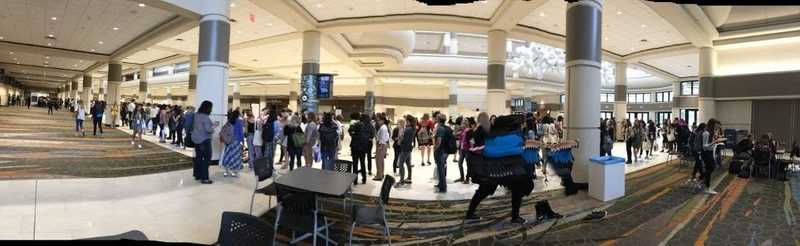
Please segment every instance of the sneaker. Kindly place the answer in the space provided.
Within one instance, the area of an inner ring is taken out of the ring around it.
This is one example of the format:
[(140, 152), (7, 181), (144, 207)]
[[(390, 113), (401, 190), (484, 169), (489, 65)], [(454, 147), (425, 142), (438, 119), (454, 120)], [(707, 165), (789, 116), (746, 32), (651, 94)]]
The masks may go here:
[(211, 184), (214, 182), (210, 180), (201, 180), (200, 183), (203, 184)]
[(375, 178), (371, 179), (374, 181), (382, 181), (382, 178), (377, 177)]
[(453, 182), (457, 183), (459, 182), (463, 182), (466, 181), (462, 178), (458, 178), (460, 179), (457, 179)]
[(710, 188), (707, 188), (704, 192), (707, 194), (711, 195), (715, 195), (719, 193)]
[(223, 175), (223, 177), (227, 177), (229, 175), (228, 172), (224, 172)]
[(140, 143), (138, 146), (139, 149), (142, 149), (142, 145)]
[(131, 141), (131, 145), (135, 145), (135, 142), (133, 141)]
[(465, 221), (474, 221), (481, 220), (482, 218), (473, 214), (469, 214), (465, 216)]
[(238, 177), (238, 173), (234, 173), (236, 172), (232, 173), (231, 172), (231, 177), (235, 177), (233, 178)]
[(512, 218), (510, 222), (513, 224), (522, 224), (526, 223), (526, 220), (523, 218), (519, 217), (515, 217), (513, 218)]
[(409, 179), (406, 180), (402, 182), (406, 183), (404, 184), (410, 184), (413, 182)]

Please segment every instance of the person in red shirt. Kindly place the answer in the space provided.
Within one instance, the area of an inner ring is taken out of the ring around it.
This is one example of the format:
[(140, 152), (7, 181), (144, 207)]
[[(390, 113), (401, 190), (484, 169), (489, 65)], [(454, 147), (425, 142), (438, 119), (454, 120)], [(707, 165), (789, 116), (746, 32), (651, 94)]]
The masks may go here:
[[(419, 148), (421, 152), (421, 166), (431, 165), (430, 159), (431, 157), (431, 151), (433, 144), (433, 132), (434, 122), (430, 119), (430, 115), (426, 112), (422, 117), (418, 124), (417, 131), (417, 139)], [(427, 154), (427, 160), (425, 158)]]

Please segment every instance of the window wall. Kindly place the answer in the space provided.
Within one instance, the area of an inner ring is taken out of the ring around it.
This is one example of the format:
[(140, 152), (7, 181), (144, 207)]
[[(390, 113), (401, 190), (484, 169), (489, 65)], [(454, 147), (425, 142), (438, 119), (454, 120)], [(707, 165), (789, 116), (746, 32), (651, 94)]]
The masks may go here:
[(660, 125), (665, 122), (671, 118), (671, 112), (656, 112), (656, 123)]
[(684, 96), (694, 96), (699, 95), (699, 81), (684, 81), (682, 82), (681, 83), (681, 95)]
[(630, 103), (651, 103), (651, 94), (649, 93), (629, 93), (627, 96), (627, 102)]
[(655, 102), (671, 102), (672, 100), (672, 92), (670, 91), (667, 91), (663, 92), (656, 92), (655, 95)]
[[(679, 113), (684, 120), (686, 121), (689, 126), (693, 125), (697, 120), (698, 109), (681, 109), (680, 108)], [(697, 122), (698, 125), (701, 122)]]
[(605, 102), (610, 103), (615, 101), (615, 94), (613, 93), (602, 93), (600, 99), (601, 97), (601, 102)]
[(609, 119), (613, 117), (613, 112), (609, 111), (601, 111), (601, 113), (600, 118), (603, 119)]
[(167, 65), (159, 66), (152, 69), (152, 77), (156, 77), (175, 74), (186, 72), (189, 72), (190, 67), (190, 63), (189, 62), (185, 62), (183, 63), (171, 64)]
[(647, 112), (629, 112), (627, 113), (628, 119), (632, 121), (636, 119), (641, 120), (648, 121), (649, 119), (649, 113)]

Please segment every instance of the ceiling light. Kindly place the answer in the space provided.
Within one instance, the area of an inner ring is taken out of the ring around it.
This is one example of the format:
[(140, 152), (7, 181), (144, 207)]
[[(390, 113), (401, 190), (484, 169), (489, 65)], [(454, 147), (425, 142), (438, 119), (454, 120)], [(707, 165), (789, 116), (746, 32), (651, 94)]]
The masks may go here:
[(50, 59), (50, 57), (49, 56), (45, 56), (45, 59)]
[(619, 15), (623, 14), (623, 12), (621, 11), (617, 11), (616, 14)]
[(15, 53), (12, 51), (10, 51), (9, 54), (12, 55)]
[(607, 41), (610, 39), (606, 37), (605, 36), (604, 40)]
[(545, 17), (545, 13), (544, 12), (540, 12), (539, 15), (541, 17)]
[(101, 41), (96, 42), (101, 45), (104, 44), (104, 43), (105, 42)]
[(322, 8), (323, 6), (323, 4), (319, 3), (318, 2), (315, 6), (317, 7), (315, 8)]
[(143, 3), (139, 3), (138, 6), (141, 7), (145, 7), (147, 6)]
[(97, 51), (94, 49), (89, 50), (92, 52), (93, 52)]
[(20, 62), (16, 62), (16, 64), (20, 64)]
[(48, 34), (47, 37), (52, 38), (54, 38), (54, 35), (52, 34)]
[(236, 7), (236, 4), (235, 3), (231, 3), (230, 6), (232, 8)]
[(641, 24), (642, 29), (643, 28), (646, 28), (648, 26), (644, 24)]
[(237, 34), (241, 34), (243, 32), (241, 30), (237, 30), (236, 32)]
[(80, 63), (83, 63), (83, 60), (79, 60)]
[(0, 35), (0, 40), (3, 40), (5, 38), (1, 36)]
[[(268, 23), (265, 25), (269, 26), (273, 26), (273, 23)], [(0, 37), (1, 40), (3, 38), (1, 37)]]
[(52, 46), (52, 43), (47, 43), (48, 46)]
[(57, 19), (57, 17), (52, 17), (50, 18), (52, 21), (56, 21)]
[(111, 29), (116, 30), (114, 31), (121, 29), (118, 27), (114, 27)]
[(15, 56), (13, 59), (14, 60), (16, 60), (14, 61), (18, 60)]

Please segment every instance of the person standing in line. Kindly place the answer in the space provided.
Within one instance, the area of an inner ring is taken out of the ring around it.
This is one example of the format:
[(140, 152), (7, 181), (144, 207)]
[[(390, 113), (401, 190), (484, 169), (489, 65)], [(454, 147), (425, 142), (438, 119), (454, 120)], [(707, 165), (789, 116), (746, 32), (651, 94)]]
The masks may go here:
[(192, 139), (193, 125), (194, 118), (195, 114), (195, 108), (192, 106), (188, 106), (182, 120), (183, 130), (185, 131), (186, 135), (183, 145), (184, 145), (184, 150), (189, 144), (190, 148), (192, 146), (196, 146)]
[(142, 135), (146, 128), (146, 124), (147, 120), (146, 114), (141, 104), (137, 104), (134, 111), (131, 115), (131, 127), (133, 127), (133, 132), (132, 136), (131, 145), (136, 145), (137, 136), (138, 134), (138, 148), (141, 149), (142, 147), (141, 142), (142, 144)]
[(623, 124), (622, 135), (626, 145), (626, 151), (627, 157), (626, 164), (631, 164), (633, 159), (632, 158), (633, 151), (632, 150), (634, 135), (633, 128), (629, 119), (625, 119), (624, 121), (623, 119)]
[(647, 141), (648, 145), (646, 149), (646, 158), (651, 158), (654, 154), (656, 142), (657, 133), (657, 129), (656, 125), (653, 120), (648, 120), (647, 125)]
[(252, 142), (253, 148), (248, 152), (254, 152), (251, 158), (255, 161), (264, 157), (264, 149), (263, 132), (264, 124), (267, 119), (266, 108), (265, 110), (260, 111), (258, 117), (256, 117), (253, 123), (254, 132), (253, 133)]
[(302, 160), (301, 162), (303, 148), (305, 143), (298, 142), (299, 139), (304, 139), (305, 136), (300, 126), (301, 124), (301, 120), (300, 116), (295, 115), (290, 118), (288, 125), (285, 126), (283, 132), (286, 137), (286, 147), (288, 154), (287, 158), (288, 160), (289, 169), (293, 170), (295, 166), (295, 162), (298, 168), (302, 166)]
[(446, 174), (446, 162), (448, 154), (443, 147), (446, 143), (442, 143), (444, 142), (446, 136), (453, 137), (452, 129), (446, 126), (446, 114), (438, 114), (436, 118), (438, 123), (435, 133), (434, 148), (434, 159), (436, 163), (436, 167), (438, 179), (438, 184), (436, 187), (439, 193), (447, 193)]
[(183, 110), (179, 107), (175, 110), (174, 116), (175, 128), (175, 135), (176, 135), (173, 141), (173, 144), (180, 148), (184, 143), (183, 135), (184, 125), (184, 114)]
[(86, 115), (86, 114), (85, 110), (83, 106), (83, 102), (80, 100), (76, 103), (75, 109), (76, 107), (75, 113), (76, 125), (75, 130), (76, 128), (76, 135), (78, 134), (81, 136), (85, 136), (85, 132), (83, 127), (83, 123), (85, 119)]
[[(278, 114), (275, 110), (269, 111), (265, 109), (261, 111), (264, 113), (263, 122), (261, 125), (261, 131), (262, 131), (260, 135), (263, 142), (262, 145), (262, 151), (263, 155), (268, 161), (268, 166), (273, 167), (275, 162), (274, 157), (275, 153), (276, 141), (276, 130), (275, 126), (278, 118)], [(282, 129), (279, 130), (282, 132)]]
[(306, 143), (303, 147), (302, 153), (307, 167), (313, 167), (314, 161), (314, 146), (316, 145), (319, 138), (319, 133), (317, 117), (316, 113), (312, 112), (306, 112), (307, 123), (304, 129), (304, 136), (306, 140)]
[(131, 128), (129, 129), (133, 129), (132, 123), (133, 119), (132, 118), (137, 106), (138, 106), (134, 99), (132, 101), (128, 103), (127, 108), (128, 122), (128, 126)]
[(399, 136), (404, 129), (399, 125), (399, 120), (397, 124), (393, 129), (391, 134), (392, 144), (392, 148), (394, 152), (393, 159), (393, 174), (396, 176), (398, 173), (398, 160), (400, 152), (400, 145)]
[[(482, 112), (477, 115), (477, 125), (470, 139), (471, 146), (470, 151), (470, 157), (468, 160), (468, 165), (481, 165), (481, 163), (472, 163), (482, 160), (482, 152), (485, 146), (485, 141), (488, 136), (491, 129), (491, 122), (487, 113)], [(487, 179), (483, 179), (480, 175), (473, 177), (473, 182), (480, 185), (471, 199), (466, 213), (465, 220), (481, 220), (475, 213), (478, 206), (484, 199), (495, 192), (497, 186), (496, 182), (492, 182)], [(545, 126), (554, 128), (553, 124), (553, 119), (548, 115), (543, 118), (542, 122)], [(549, 130), (544, 130), (543, 139), (547, 139), (546, 135)]]
[(155, 136), (159, 135), (158, 134), (157, 129), (159, 121), (159, 109), (157, 105), (153, 103), (150, 107), (149, 114), (148, 116), (151, 117), (151, 122), (152, 134)]
[[(54, 114), (53, 110), (54, 106), (54, 102), (51, 100), (47, 100), (48, 114), (49, 115), (50, 115)], [(30, 109), (29, 103), (27, 103), (28, 105), (28, 109)], [(26, 101), (30, 100), (31, 99), (26, 99)]]
[(366, 124), (371, 132), (369, 141), (367, 146), (367, 150), (365, 156), (368, 175), (371, 176), (373, 175), (372, 170), (373, 148), (375, 144), (375, 135), (377, 130), (376, 123), (377, 125), (376, 115), (373, 113), (369, 118), (369, 122), (370, 123)]
[(220, 135), (225, 144), (224, 151), (221, 163), (224, 169), (223, 177), (227, 177), (229, 175), (232, 177), (238, 177), (238, 173), (242, 168), (242, 142), (244, 139), (244, 127), (241, 119), (240, 118), (240, 112), (238, 108), (228, 112), (226, 124), (220, 132)]
[[(692, 173), (690, 177), (689, 182), (695, 183), (698, 179), (698, 178), (702, 179), (703, 177), (702, 172), (703, 174), (704, 166), (702, 156), (703, 151), (702, 144), (703, 139), (702, 138), (703, 133), (706, 129), (706, 123), (702, 123), (696, 127), (694, 132), (693, 132), (691, 144), (692, 148), (691, 149), (692, 153), (695, 158), (695, 164)], [(699, 142), (700, 144), (699, 146), (695, 143)]]
[(703, 182), (706, 188), (705, 193), (713, 195), (718, 194), (710, 187), (712, 175), (716, 165), (715, 163), (714, 152), (716, 146), (722, 142), (718, 139), (714, 139), (714, 134), (720, 126), (720, 122), (718, 120), (711, 118), (713, 119), (709, 119), (706, 125), (706, 130), (701, 133), (703, 149), (702, 154), (702, 159), (705, 165), (705, 169), (702, 175)]
[(116, 102), (112, 104), (111, 111), (111, 128), (116, 128), (116, 120), (120, 113), (120, 111), (118, 103), (117, 104)]
[(376, 174), (373, 180), (376, 181), (382, 181), (384, 174), (384, 169), (385, 159), (390, 138), (389, 133), (387, 121), (383, 115), (379, 114), (377, 118), (378, 129), (376, 137)]
[(167, 138), (167, 140), (171, 140), (173, 145), (175, 141), (175, 128), (176, 124), (175, 119), (175, 115), (178, 108), (177, 106), (174, 106), (170, 108), (169, 107), (166, 113), (167, 121), (167, 127), (169, 132)]
[(288, 163), (286, 162), (287, 152), (287, 138), (284, 133), (284, 129), (288, 122), (288, 116), (284, 111), (279, 114), (279, 119), (275, 121), (273, 125), (275, 146), (280, 149), (280, 154), (278, 160), (278, 162), (283, 164), (281, 169), (286, 169)]
[(608, 133), (611, 138), (612, 145), (613, 147), (613, 143), (616, 143), (617, 139), (616, 132), (617, 134), (617, 125), (615, 117), (611, 117), (607, 123), (608, 131)]
[(324, 113), (322, 121), (319, 127), (319, 140), (322, 163), (322, 170), (335, 170), (336, 153), (339, 145), (339, 126), (333, 121), (333, 117), (331, 113)]
[[(418, 129), (416, 135), (418, 144), (421, 154), (421, 166), (431, 165), (430, 159), (431, 155), (431, 146), (433, 145), (432, 136), (431, 138), (432, 132), (433, 123), (430, 119), (430, 115), (425, 112), (422, 117), (418, 124)], [(427, 164), (425, 161), (425, 157), (427, 154)]]
[(341, 122), (345, 119), (340, 115), (336, 115), (333, 120), (337, 127), (337, 133), (339, 137), (334, 160), (338, 160), (339, 159), (339, 155), (342, 147), (345, 135), (344, 133), (345, 131), (345, 127), (343, 123)]
[(253, 167), (253, 163), (259, 156), (255, 155), (257, 151), (254, 144), (256, 136), (256, 128), (257, 122), (256, 118), (253, 113), (251, 109), (246, 109), (242, 112), (244, 112), (244, 116), (245, 134), (244, 139), (245, 139), (248, 156), (248, 165), (251, 169)]
[(101, 137), (103, 133), (102, 125), (102, 121), (104, 113), (104, 105), (102, 101), (95, 101), (90, 111), (92, 112), (93, 128), (93, 135), (97, 137), (97, 130), (99, 127)]
[(195, 144), (194, 173), (195, 179), (200, 181), (203, 184), (210, 184), (214, 183), (209, 179), (208, 169), (212, 154), (212, 150), (211, 139), (215, 129), (219, 124), (219, 122), (212, 122), (209, 116), (211, 114), (213, 105), (210, 101), (203, 101), (200, 106), (197, 113), (193, 117), (193, 128), (191, 136), (192, 140)]
[[(362, 178), (362, 184), (366, 184), (366, 163), (365, 159), (367, 154), (370, 138), (369, 133), (371, 132), (369, 127), (370, 121), (370, 117), (365, 114), (353, 113), (350, 118), (354, 121), (347, 130), (351, 138), (350, 148), (351, 146), (351, 154), (353, 161), (352, 169), (353, 173), (358, 174), (360, 171)], [(354, 181), (354, 186), (358, 182)]]
[(168, 120), (166, 105), (162, 105), (158, 110), (158, 113), (156, 122), (158, 122), (158, 130), (159, 142), (162, 143), (166, 143), (165, 139), (166, 137), (165, 130), (165, 126)]
[[(118, 112), (121, 120), (121, 127), (123, 127), (127, 126), (127, 121), (128, 117), (129, 117), (127, 108), (129, 103), (123, 100), (121, 104), (118, 108)], [(113, 104), (112, 106), (112, 112), (113, 110)]]
[[(400, 180), (397, 184), (398, 187), (404, 184), (411, 184), (412, 171), (411, 156), (412, 151), (414, 148), (416, 129), (413, 116), (407, 115), (404, 122), (402, 119), (398, 121), (398, 126), (401, 130), (399, 134), (398, 139), (400, 142), (399, 146), (400, 150), (400, 155), (398, 159), (398, 165), (400, 177)], [(405, 175), (405, 169), (408, 168), (408, 176)]]
[(634, 127), (633, 125), (632, 132), (633, 136), (632, 145), (633, 152), (634, 162), (639, 161), (641, 158), (641, 152), (642, 146), (644, 139), (644, 128), (642, 125), (642, 121), (640, 120), (635, 120)]
[[(460, 178), (454, 182), (462, 182), (465, 184), (470, 184), (470, 176), (469, 165), (467, 165), (467, 169), (465, 174), (463, 165), (469, 154), (469, 150), (471, 146), (469, 139), (471, 134), (473, 134), (474, 129), (477, 125), (474, 118), (470, 117), (461, 120), (462, 126), (458, 135), (459, 145), (459, 155), (458, 162)], [(534, 127), (529, 129), (536, 129)]]

